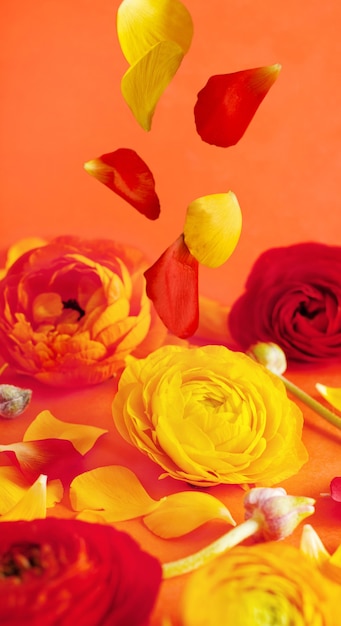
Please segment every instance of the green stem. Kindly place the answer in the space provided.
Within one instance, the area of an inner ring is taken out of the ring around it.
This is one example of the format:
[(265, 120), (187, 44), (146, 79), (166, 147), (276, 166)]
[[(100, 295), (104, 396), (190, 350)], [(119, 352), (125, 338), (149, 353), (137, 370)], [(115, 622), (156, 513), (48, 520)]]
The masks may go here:
[(261, 529), (261, 522), (251, 518), (237, 526), (215, 541), (201, 550), (187, 557), (169, 563), (163, 564), (163, 579), (170, 578), (184, 574), (195, 570), (210, 561), (214, 558), (237, 545), (247, 538), (253, 535)]
[(341, 418), (318, 402), (305, 392), (281, 375), (277, 374), (284, 384), (289, 392), (290, 392), (306, 404), (306, 405), (317, 413), (326, 420), (335, 426), (339, 429), (341, 429)]

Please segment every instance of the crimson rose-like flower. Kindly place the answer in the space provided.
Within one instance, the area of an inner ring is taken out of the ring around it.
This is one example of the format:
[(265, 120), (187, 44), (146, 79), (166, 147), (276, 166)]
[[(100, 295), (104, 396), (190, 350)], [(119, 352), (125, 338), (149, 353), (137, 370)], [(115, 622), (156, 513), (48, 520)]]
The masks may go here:
[(161, 579), (161, 567), (157, 559), (141, 550), (136, 542), (127, 534), (108, 526), (67, 519), (48, 518), (31, 521), (5, 522), (1, 523), (0, 548), (0, 622), (2, 626), (35, 626), (40, 623), (46, 626), (73, 626), (77, 624), (84, 626), (141, 626), (146, 624), (158, 592)]
[(317, 362), (324, 360), (340, 358), (341, 354), (341, 247), (312, 242), (306, 242), (289, 246), (270, 249), (262, 254), (255, 263), (247, 280), (244, 294), (233, 304), (229, 317), (230, 333), (242, 349), (247, 349), (251, 345), (259, 341), (276, 343), (283, 349), (288, 360)]
[(0, 338), (2, 355), (8, 363), (21, 372), (53, 385), (69, 386), (99, 383), (113, 375), (123, 364), (126, 356), (142, 346), (151, 325), (151, 306), (145, 292), (145, 281), (143, 275), (146, 264), (144, 257), (138, 250), (107, 240), (82, 240), (75, 237), (59, 237), (46, 244), (28, 250), (22, 254), (18, 244), (12, 262), (0, 283)]

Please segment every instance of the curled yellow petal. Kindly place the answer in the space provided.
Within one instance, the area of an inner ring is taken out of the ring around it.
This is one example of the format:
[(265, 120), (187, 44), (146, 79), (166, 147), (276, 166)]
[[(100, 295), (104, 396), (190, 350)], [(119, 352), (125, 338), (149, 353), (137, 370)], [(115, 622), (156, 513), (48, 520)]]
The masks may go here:
[(149, 496), (134, 473), (127, 468), (120, 466), (111, 465), (94, 469), (79, 475), (73, 480), (70, 486), (70, 499), (72, 507), (75, 511), (84, 511), (84, 516), (77, 516), (87, 520), (91, 510), (99, 513), (109, 523), (131, 519), (145, 515), (160, 504)]
[(130, 67), (123, 77), (121, 83), (121, 89), (123, 97), (131, 110), (135, 118), (144, 130), (148, 131), (151, 129), (152, 119), (159, 99), (179, 68), (184, 55), (182, 50), (177, 43), (170, 41), (162, 41), (156, 45), (134, 65)]
[(54, 438), (69, 440), (80, 454), (85, 455), (93, 446), (99, 437), (108, 431), (94, 426), (65, 422), (54, 417), (48, 410), (44, 410), (37, 416), (29, 426), (24, 434), (23, 441), (35, 441)]
[(219, 193), (201, 197), (193, 201), (188, 207), (184, 227), (184, 236), (185, 242), (192, 255), (202, 264), (212, 268), (220, 266), (230, 257), (237, 245), (240, 236), (242, 225), (242, 215), (237, 198), (233, 192)]
[(156, 509), (143, 518), (145, 524), (153, 533), (163, 538), (169, 538), (178, 537), (190, 532), (207, 522), (214, 519), (220, 519), (225, 521), (229, 524), (236, 525), (227, 507), (219, 500), (210, 494), (199, 492), (193, 492), (187, 491), (169, 495), (162, 499)]
[(21, 499), (6, 513), (0, 517), (1, 521), (10, 521), (25, 520), (27, 521), (35, 519), (42, 519), (46, 517), (47, 499), (47, 475), (40, 475), (30, 488), (26, 491)]
[(178, 0), (123, 0), (117, 11), (117, 32), (120, 45), (123, 53), (130, 65), (134, 64), (149, 51), (151, 47), (162, 41), (173, 41), (186, 53), (190, 46), (193, 34), (193, 24), (191, 16), (186, 7)]
[(323, 397), (335, 408), (339, 411), (341, 411), (341, 388), (329, 387), (319, 383), (316, 383), (316, 388)]

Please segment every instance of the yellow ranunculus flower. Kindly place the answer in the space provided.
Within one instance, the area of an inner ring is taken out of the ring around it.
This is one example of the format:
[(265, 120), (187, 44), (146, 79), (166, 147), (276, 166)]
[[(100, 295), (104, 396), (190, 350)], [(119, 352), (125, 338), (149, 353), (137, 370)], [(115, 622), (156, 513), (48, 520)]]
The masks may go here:
[(307, 460), (308, 456), (301, 439), (303, 420), (300, 409), (288, 399), (283, 383), (263, 367), (242, 353), (233, 352), (222, 346), (208, 346), (197, 348), (166, 346), (153, 352), (145, 359), (137, 360), (128, 356), (127, 366), (123, 372), (113, 404), (113, 418), (120, 434), (163, 468), (166, 475), (200, 486), (209, 486), (220, 483), (245, 484), (252, 483), (270, 486), (295, 474)]
[(341, 588), (322, 576), (300, 552), (297, 548), (280, 543), (270, 543), (249, 547), (238, 547), (193, 574), (185, 590), (183, 600), (183, 626), (267, 626), (271, 624), (281, 626), (335, 626), (339, 623), (338, 610), (341, 598)]

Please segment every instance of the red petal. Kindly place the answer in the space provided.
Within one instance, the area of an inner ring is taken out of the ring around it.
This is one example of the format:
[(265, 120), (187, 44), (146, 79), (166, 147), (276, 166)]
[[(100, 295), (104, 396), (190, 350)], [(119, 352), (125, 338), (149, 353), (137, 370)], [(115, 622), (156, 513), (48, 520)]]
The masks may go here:
[(68, 440), (56, 439), (47, 439), (43, 440), (30, 441), (11, 444), (0, 446), (0, 452), (4, 453), (13, 465), (16, 465), (28, 479), (34, 480), (41, 474), (46, 474), (50, 480), (57, 478), (63, 481), (67, 481), (70, 477), (80, 472), (83, 464), (83, 457)]
[(198, 326), (199, 318), (198, 293), (198, 263), (189, 251), (181, 235), (144, 274), (147, 282), (147, 295), (152, 301), (158, 314), (165, 325), (172, 333), (179, 337), (184, 338), (194, 334)]
[(278, 76), (281, 66), (277, 64), (275, 65), (246, 70), (228, 74), (212, 76), (202, 90), (198, 94), (198, 98), (194, 110), (195, 120), (197, 131), (203, 141), (222, 147), (228, 147), (236, 144), (242, 137), (262, 101)]
[(333, 478), (330, 484), (330, 490), (332, 499), (337, 502), (341, 502), (341, 477), (337, 477)]
[(151, 171), (146, 164), (135, 151), (127, 148), (120, 148), (114, 152), (105, 154), (95, 159), (85, 163), (84, 167), (88, 173), (96, 178), (129, 203), (141, 213), (149, 219), (154, 220), (158, 218), (160, 213), (160, 203), (157, 195), (155, 191), (155, 182)]

